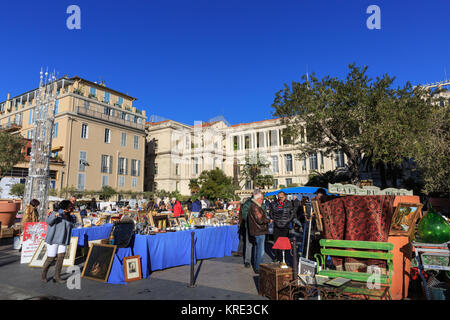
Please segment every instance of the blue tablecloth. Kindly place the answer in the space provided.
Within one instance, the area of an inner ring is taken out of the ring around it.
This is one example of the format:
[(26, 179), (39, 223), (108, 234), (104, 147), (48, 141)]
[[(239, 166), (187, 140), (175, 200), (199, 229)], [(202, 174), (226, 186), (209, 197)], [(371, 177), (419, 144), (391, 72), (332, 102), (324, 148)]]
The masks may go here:
[(85, 247), (83, 246), (88, 246), (88, 241), (98, 240), (103, 239), (108, 239), (112, 228), (113, 224), (105, 224), (105, 225), (86, 228), (82, 228), (72, 229), (72, 237), (78, 237), (78, 246)]
[(232, 255), (231, 253), (237, 251), (239, 242), (238, 229), (237, 225), (232, 226), (214, 227), (174, 232), (154, 235), (135, 235), (130, 246), (126, 248), (120, 248), (116, 251), (109, 277), (108, 283), (120, 284), (124, 284), (124, 273), (123, 260), (125, 257), (137, 255), (141, 256), (142, 278), (148, 278), (151, 272), (156, 270), (160, 270), (172, 267), (190, 264), (191, 254), (191, 232), (195, 233), (194, 239), (195, 243), (195, 261), (210, 258), (219, 258)]

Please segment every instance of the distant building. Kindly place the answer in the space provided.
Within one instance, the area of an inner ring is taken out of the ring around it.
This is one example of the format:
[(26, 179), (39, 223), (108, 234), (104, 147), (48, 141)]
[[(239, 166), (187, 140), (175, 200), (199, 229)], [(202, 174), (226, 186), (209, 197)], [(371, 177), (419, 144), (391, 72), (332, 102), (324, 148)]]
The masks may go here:
[[(283, 134), (284, 127), (279, 118), (248, 123), (230, 125), (224, 120), (196, 123), (192, 126), (171, 120), (146, 123), (147, 139), (145, 182), (145, 189), (149, 191), (161, 190), (172, 191), (178, 190), (182, 194), (186, 195), (190, 194), (189, 183), (190, 179), (198, 178), (202, 171), (218, 168), (224, 171), (226, 175), (232, 177), (241, 189), (252, 189), (251, 182), (241, 180), (241, 169), (246, 160), (254, 158), (258, 153), (261, 158), (270, 163), (270, 167), (261, 174), (273, 175), (275, 189), (281, 186), (302, 185), (308, 181), (309, 174), (313, 171), (324, 172), (338, 168), (344, 168), (347, 160), (343, 152), (338, 150), (330, 157), (324, 156), (323, 152), (318, 151), (305, 158), (298, 159), (297, 155), (299, 151)], [(301, 139), (307, 139), (304, 135)]]
[[(56, 81), (58, 96), (55, 112), (55, 122), (52, 147), (52, 159), (50, 167), (51, 188), (58, 190), (69, 187), (74, 187), (79, 190), (98, 190), (107, 185), (117, 190), (129, 190), (139, 192), (143, 191), (144, 181), (145, 127), (145, 111), (138, 110), (133, 104), (137, 99), (121, 92), (106, 87), (103, 83), (99, 84), (77, 77), (70, 78), (66, 76)], [(32, 139), (33, 135), (35, 97), (37, 88), (13, 97), (8, 94), (7, 100), (0, 103), (0, 129), (7, 130), (14, 134), (20, 134), (28, 139)], [(28, 163), (20, 163), (7, 175), (11, 177), (24, 178), (28, 175)]]

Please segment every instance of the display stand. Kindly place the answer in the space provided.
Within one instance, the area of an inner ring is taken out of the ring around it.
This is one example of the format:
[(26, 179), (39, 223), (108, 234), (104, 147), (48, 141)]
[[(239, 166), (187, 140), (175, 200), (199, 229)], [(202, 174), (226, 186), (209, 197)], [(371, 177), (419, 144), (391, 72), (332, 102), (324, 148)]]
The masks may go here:
[(436, 244), (422, 243), (413, 242), (419, 274), (422, 280), (427, 300), (430, 300), (430, 295), (427, 282), (424, 277), (423, 273), (425, 269), (429, 270), (450, 271), (450, 267), (449, 263), (450, 257), (450, 242), (440, 244)]

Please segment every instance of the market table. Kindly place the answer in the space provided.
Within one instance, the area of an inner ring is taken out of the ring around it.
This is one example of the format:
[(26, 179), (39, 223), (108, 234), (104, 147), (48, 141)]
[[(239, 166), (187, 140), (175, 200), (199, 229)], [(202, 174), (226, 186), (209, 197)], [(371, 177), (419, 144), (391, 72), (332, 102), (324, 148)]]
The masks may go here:
[(88, 246), (88, 241), (99, 240), (104, 239), (108, 239), (112, 228), (114, 224), (107, 224), (100, 226), (95, 226), (87, 228), (80, 228), (72, 229), (72, 237), (78, 237), (78, 246), (83, 247)]
[(232, 226), (210, 227), (181, 231), (164, 233), (153, 235), (135, 235), (129, 247), (125, 248), (118, 248), (115, 255), (109, 276), (108, 283), (119, 284), (125, 284), (123, 260), (126, 257), (137, 255), (141, 256), (142, 278), (148, 278), (151, 272), (177, 266), (185, 265), (189, 265), (191, 260), (191, 232), (195, 233), (194, 237), (195, 247), (195, 256), (194, 263), (198, 260), (212, 258), (220, 258), (231, 255), (231, 253), (237, 251), (239, 242), (238, 229), (237, 225)]

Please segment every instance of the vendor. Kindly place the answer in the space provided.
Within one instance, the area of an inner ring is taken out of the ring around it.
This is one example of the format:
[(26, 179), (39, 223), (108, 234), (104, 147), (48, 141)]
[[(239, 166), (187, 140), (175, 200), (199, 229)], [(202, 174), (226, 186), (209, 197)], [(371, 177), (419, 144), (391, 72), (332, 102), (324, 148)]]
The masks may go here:
[(40, 202), (36, 199), (32, 199), (28, 205), (26, 207), (23, 217), (21, 221), (21, 229), (23, 230), (24, 225), (25, 223), (34, 222), (39, 222), (39, 218), (38, 209)]
[(73, 212), (74, 207), (71, 201), (65, 200), (59, 204), (59, 210), (52, 212), (46, 221), (48, 228), (47, 234), (45, 241), (47, 248), (47, 258), (44, 264), (41, 276), (42, 282), (47, 283), (47, 273), (52, 262), (57, 258), (53, 280), (55, 282), (62, 283), (66, 282), (60, 278), (60, 276), (67, 245), (70, 244), (72, 229), (76, 221), (76, 218)]
[(171, 201), (172, 207), (172, 211), (174, 214), (174, 216), (175, 218), (179, 217), (184, 216), (184, 212), (181, 204), (176, 198), (172, 198)]

